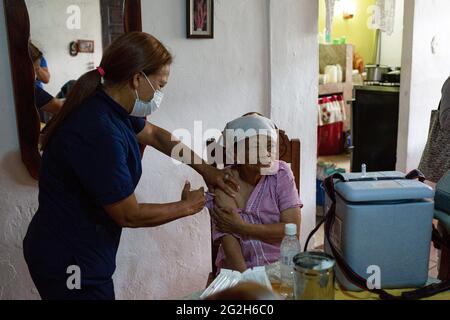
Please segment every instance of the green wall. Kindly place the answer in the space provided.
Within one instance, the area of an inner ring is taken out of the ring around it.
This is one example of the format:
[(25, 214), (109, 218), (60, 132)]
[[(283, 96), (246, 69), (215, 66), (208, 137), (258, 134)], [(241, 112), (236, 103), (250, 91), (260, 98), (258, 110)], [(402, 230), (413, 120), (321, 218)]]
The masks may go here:
[[(371, 14), (367, 12), (369, 6), (374, 5), (376, 1), (374, 0), (337, 0), (332, 33), (332, 39), (344, 36), (347, 38), (347, 43), (355, 45), (356, 52), (362, 55), (366, 64), (370, 64), (375, 62), (376, 48), (376, 34), (375, 30), (370, 30), (367, 26), (367, 24)], [(347, 20), (343, 19), (341, 8), (350, 2), (354, 4), (356, 8), (356, 13), (353, 19)], [(320, 1), (319, 12), (319, 32), (324, 32), (326, 20), (326, 9), (324, 0), (317, 0)]]

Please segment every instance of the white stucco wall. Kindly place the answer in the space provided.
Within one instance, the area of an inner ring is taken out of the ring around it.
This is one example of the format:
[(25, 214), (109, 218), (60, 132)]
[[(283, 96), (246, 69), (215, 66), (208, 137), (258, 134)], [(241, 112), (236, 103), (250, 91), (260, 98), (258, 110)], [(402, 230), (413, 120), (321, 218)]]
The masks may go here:
[[(65, 83), (70, 80), (76, 80), (83, 74), (91, 69), (89, 66), (90, 62), (95, 67), (100, 64), (103, 51), (102, 46), (102, 32), (100, 8), (100, 0), (26, 0), (27, 7), (30, 18), (30, 22), (31, 38), (34, 44), (43, 52), (49, 66), (49, 70), (51, 74), (51, 79), (49, 83), (45, 85), (45, 89), (53, 95), (57, 94)], [(95, 53), (80, 53), (75, 57), (70, 56), (69, 51), (69, 43), (81, 39), (95, 41)], [(66, 20), (73, 15), (66, 12), (70, 5), (75, 5), (79, 7), (81, 12), (80, 29), (71, 30), (67, 28)]]
[[(398, 151), (398, 159), (397, 166), (399, 170), (408, 171), (418, 167), (423, 150), (427, 140), (430, 116), (433, 109), (437, 109), (440, 99), (443, 82), (450, 76), (450, 38), (447, 33), (450, 28), (450, 21), (447, 16), (450, 11), (450, 0), (416, 0), (405, 2), (405, 11), (403, 55), (402, 84), (401, 88)], [(431, 48), (432, 38), (436, 38), (437, 50), (433, 55)]]
[[(195, 120), (202, 120), (204, 128), (223, 128), (226, 122), (250, 111), (257, 111), (273, 117), (279, 126), (285, 129), (290, 137), (302, 139), (302, 199), (305, 203), (303, 214), (302, 240), (315, 223), (316, 110), (318, 64), (317, 27), (318, 7), (313, 0), (215, 0), (215, 40), (188, 40), (185, 36), (185, 2), (176, 0), (142, 0), (143, 30), (155, 35), (169, 47), (175, 56), (170, 83), (165, 91), (166, 96), (161, 110), (149, 120), (171, 131), (180, 128), (193, 129)], [(119, 251), (115, 279), (117, 299), (167, 299), (180, 297), (204, 287), (210, 268), (210, 221), (206, 211), (195, 216), (157, 228), (141, 230), (125, 230)], [(37, 186), (29, 178), (18, 157), (18, 146), (10, 81), (6, 52), (3, 20), (0, 20), (0, 65), (1, 77), (0, 96), (2, 116), (0, 120), (0, 213), (1, 238), (0, 245), (0, 299), (38, 298), (22, 257), (21, 242), (29, 222), (37, 207)], [(186, 166), (175, 166), (170, 160), (153, 150), (147, 149), (143, 164), (144, 173), (137, 191), (138, 199), (143, 202), (166, 202), (179, 200), (182, 186), (187, 178), (196, 189), (202, 185), (202, 178)]]
[(301, 138), (301, 198), (304, 203), (302, 211), (302, 224), (301, 241), (303, 245), (309, 233), (315, 225), (316, 201), (315, 183), (316, 179), (317, 149), (317, 115), (315, 107), (318, 95), (319, 56), (317, 43), (318, 15), (318, 3), (310, 0), (276, 0), (270, 2), (271, 41), (270, 47), (271, 57), (271, 111), (270, 115), (280, 128), (284, 128), (291, 138)]

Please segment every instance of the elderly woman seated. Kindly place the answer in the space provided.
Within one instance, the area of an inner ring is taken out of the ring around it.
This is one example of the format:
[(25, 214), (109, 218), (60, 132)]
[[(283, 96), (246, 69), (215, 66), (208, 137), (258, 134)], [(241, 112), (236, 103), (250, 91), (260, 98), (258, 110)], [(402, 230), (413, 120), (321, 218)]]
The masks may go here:
[(215, 197), (209, 197), (208, 205), (213, 219), (213, 240), (220, 245), (216, 263), (218, 270), (222, 268), (236, 270), (242, 272), (250, 268), (271, 264), (279, 260), (280, 254), (280, 245), (284, 235), (285, 224), (295, 223), (300, 231), (300, 210), (302, 206), (295, 183), (293, 173), (288, 164), (282, 161), (277, 160), (277, 130), (272, 121), (257, 114), (249, 114), (228, 123), (218, 144), (226, 150), (227, 164), (234, 163), (226, 168), (227, 172), (239, 182), (240, 190), (234, 199), (218, 189), (215, 193)]

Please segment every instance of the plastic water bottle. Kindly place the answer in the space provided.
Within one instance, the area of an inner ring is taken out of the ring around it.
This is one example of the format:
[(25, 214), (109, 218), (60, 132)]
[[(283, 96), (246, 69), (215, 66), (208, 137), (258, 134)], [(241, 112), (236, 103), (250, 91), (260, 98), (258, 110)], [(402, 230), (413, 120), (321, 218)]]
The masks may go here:
[(297, 224), (285, 224), (285, 236), (281, 244), (280, 251), (280, 260), (281, 282), (280, 293), (284, 299), (293, 299), (294, 274), (294, 267), (293, 258), (302, 251), (301, 249), (299, 241), (297, 237)]

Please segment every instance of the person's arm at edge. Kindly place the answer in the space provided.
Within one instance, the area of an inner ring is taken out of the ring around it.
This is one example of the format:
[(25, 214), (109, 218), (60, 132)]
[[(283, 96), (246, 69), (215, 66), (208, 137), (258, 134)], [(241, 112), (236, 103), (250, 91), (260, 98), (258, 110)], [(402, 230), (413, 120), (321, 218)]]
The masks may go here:
[(104, 208), (113, 220), (120, 226), (124, 228), (138, 228), (155, 227), (186, 217), (193, 215), (201, 211), (206, 204), (203, 187), (196, 191), (190, 191), (190, 185), (188, 182), (183, 189), (182, 200), (177, 202), (164, 204), (138, 204), (137, 200), (134, 193), (121, 201), (110, 205), (105, 205)]
[(441, 100), (439, 117), (440, 123), (441, 128), (446, 131), (450, 131), (450, 79), (449, 77), (443, 86), (442, 91), (442, 96)]
[(226, 259), (226, 267), (229, 269), (238, 271), (243, 272), (248, 269), (242, 252), (242, 248), (238, 239), (231, 235), (224, 235), (220, 240), (223, 247), (224, 252)]

